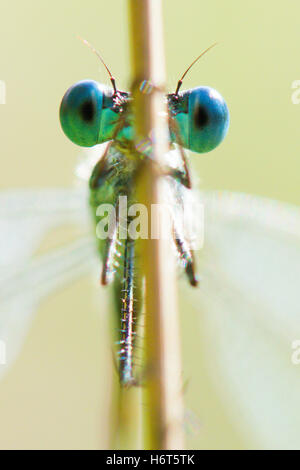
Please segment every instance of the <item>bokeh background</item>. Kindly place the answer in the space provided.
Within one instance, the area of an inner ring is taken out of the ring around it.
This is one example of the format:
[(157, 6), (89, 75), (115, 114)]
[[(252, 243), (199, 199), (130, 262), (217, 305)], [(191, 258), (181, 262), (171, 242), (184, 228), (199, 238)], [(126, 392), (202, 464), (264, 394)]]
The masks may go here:
[[(164, 0), (164, 15), (168, 89), (173, 91), (180, 76), (193, 59), (205, 48), (216, 41), (220, 44), (202, 59), (185, 79), (184, 86), (209, 85), (219, 90), (225, 98), (230, 109), (231, 125), (226, 141), (210, 155), (190, 156), (203, 189), (225, 189), (261, 195), (296, 204), (300, 204), (300, 144), (299, 138), (300, 106), (291, 103), (292, 81), (300, 79), (299, 60), (299, 25), (300, 5), (292, 0), (274, 2), (270, 0), (246, 2), (236, 1)], [(0, 79), (5, 81), (7, 90), (6, 105), (0, 105), (1, 141), (1, 189), (25, 187), (68, 187), (75, 183), (74, 169), (79, 150), (65, 138), (59, 126), (58, 113), (59, 103), (66, 89), (77, 80), (91, 78), (107, 83), (107, 76), (96, 58), (78, 39), (78, 35), (87, 39), (100, 50), (116, 78), (119, 89), (128, 89), (130, 79), (126, 0), (99, 0), (7, 1), (2, 1), (0, 35)], [(0, 384), (0, 448), (102, 448), (107, 445), (106, 404), (108, 367), (102, 359), (105, 340), (106, 293), (95, 294), (96, 284), (92, 274), (61, 290), (41, 303), (19, 358)], [(254, 435), (239, 432), (213, 384), (205, 366), (201, 344), (201, 332), (195, 333), (196, 312), (189, 312), (184, 301), (189, 288), (181, 286), (181, 300), (184, 376), (188, 383), (185, 394), (188, 413), (187, 447), (196, 448), (249, 448), (257, 446)], [(41, 249), (47, 250), (68, 239), (70, 232), (48, 234)]]

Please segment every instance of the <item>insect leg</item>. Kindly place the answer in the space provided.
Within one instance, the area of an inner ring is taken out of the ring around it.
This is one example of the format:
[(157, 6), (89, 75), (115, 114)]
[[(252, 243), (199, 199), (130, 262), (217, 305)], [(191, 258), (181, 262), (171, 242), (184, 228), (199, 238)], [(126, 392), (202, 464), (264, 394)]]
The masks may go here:
[(195, 263), (194, 254), (193, 250), (188, 246), (188, 242), (185, 239), (179, 232), (178, 227), (177, 229), (174, 223), (173, 229), (174, 243), (175, 241), (176, 248), (181, 261), (184, 263), (184, 268), (190, 284), (193, 286), (197, 286), (199, 281), (197, 279)]
[[(183, 171), (174, 170), (173, 172), (175, 176), (172, 175), (173, 177), (178, 179), (180, 175), (180, 179), (181, 184), (182, 184), (189, 189), (192, 187), (190, 174), (187, 159), (185, 153), (181, 144), (181, 140), (176, 121), (170, 117), (169, 118), (169, 126), (176, 136), (177, 141), (183, 167)], [(182, 174), (177, 176), (176, 177), (176, 172)]]
[(189, 178), (184, 171), (169, 167), (165, 167), (164, 165), (162, 173), (165, 176), (170, 176), (173, 178), (188, 189), (191, 189), (191, 184), (189, 180)]
[(103, 254), (103, 264), (101, 278), (101, 285), (107, 285), (113, 280), (116, 268), (116, 255), (120, 254), (117, 249), (120, 242), (118, 239), (118, 232), (120, 224), (119, 213), (119, 199), (117, 199), (115, 203), (115, 220), (113, 220), (112, 229), (107, 238), (106, 241)]
[(107, 158), (112, 142), (109, 142), (102, 156), (97, 163), (94, 168), (90, 178), (89, 183), (90, 189), (95, 189), (101, 186), (103, 180), (111, 173), (113, 169), (107, 166)]
[(111, 167), (107, 166), (107, 159), (110, 149), (114, 142), (114, 140), (120, 130), (124, 124), (125, 120), (125, 116), (121, 115), (118, 122), (115, 130), (113, 134), (112, 139), (108, 144), (102, 156), (98, 162), (95, 166), (89, 181), (90, 189), (95, 189), (102, 185), (102, 182), (115, 170)]
[(106, 285), (112, 282), (114, 276), (115, 270), (115, 265), (114, 267), (115, 259), (115, 255), (117, 251), (117, 236), (118, 224), (116, 223), (112, 233), (110, 235), (106, 240), (104, 249), (103, 258), (103, 264), (101, 276), (101, 284)]

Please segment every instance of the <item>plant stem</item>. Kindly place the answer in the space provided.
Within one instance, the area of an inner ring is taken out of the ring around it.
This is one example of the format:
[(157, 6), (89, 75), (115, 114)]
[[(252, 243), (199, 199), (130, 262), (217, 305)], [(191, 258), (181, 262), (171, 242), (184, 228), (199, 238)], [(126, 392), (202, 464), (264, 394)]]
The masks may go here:
[[(149, 238), (141, 243), (142, 256), (146, 290), (145, 297), (145, 318), (146, 380), (144, 397), (145, 409), (145, 449), (184, 449), (183, 434), (183, 412), (180, 347), (176, 293), (175, 260), (170, 241), (162, 238), (154, 239)], [(168, 132), (164, 94), (165, 76), (162, 13), (161, 0), (129, 0), (129, 8), (131, 44), (131, 61), (133, 77), (132, 91), (137, 140), (146, 139), (152, 135), (153, 161), (145, 161), (144, 170), (140, 176), (138, 193), (139, 201), (147, 206), (150, 215), (152, 203), (162, 205), (165, 200), (161, 183), (157, 170), (168, 149)], [(161, 215), (149, 221), (149, 235), (165, 222)], [(153, 87), (151, 93), (141, 93), (139, 86), (146, 79)]]

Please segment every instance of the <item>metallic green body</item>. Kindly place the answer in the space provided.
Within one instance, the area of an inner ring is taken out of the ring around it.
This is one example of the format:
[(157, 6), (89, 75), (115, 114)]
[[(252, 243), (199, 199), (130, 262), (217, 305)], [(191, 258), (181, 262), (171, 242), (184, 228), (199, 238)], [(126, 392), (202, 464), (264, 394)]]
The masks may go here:
[[(116, 351), (118, 357), (120, 380), (122, 384), (129, 385), (135, 383), (134, 373), (135, 359), (135, 336), (142, 305), (142, 280), (139, 271), (139, 258), (136, 252), (136, 244), (128, 238), (123, 240), (117, 235), (108, 268), (111, 272), (114, 308), (116, 315), (114, 319), (115, 342), (117, 346)], [(104, 161), (100, 160), (93, 170), (90, 180), (90, 204), (96, 227), (102, 218), (97, 213), (97, 208), (103, 204), (110, 204), (118, 210), (119, 196), (126, 196), (128, 207), (136, 202), (136, 175), (142, 159), (142, 155), (135, 150), (132, 143), (119, 135), (119, 138), (104, 156)], [(105, 264), (108, 244), (107, 239), (96, 238), (101, 259)], [(121, 223), (126, 224), (122, 219)]]
[[(127, 196), (127, 208), (136, 202), (136, 186), (141, 163), (151, 161), (151, 136), (140, 142), (135, 138), (134, 124), (130, 107), (132, 98), (129, 93), (109, 89), (92, 80), (84, 80), (74, 85), (68, 90), (63, 98), (60, 109), (60, 117), (62, 128), (71, 141), (81, 146), (89, 147), (99, 143), (109, 142), (107, 149), (94, 168), (89, 181), (90, 193), (90, 204), (96, 229), (106, 215), (98, 211), (98, 207), (109, 204), (118, 215), (121, 196)], [(120, 236), (120, 226), (127, 232), (130, 220), (126, 213), (125, 218), (121, 217), (117, 218), (110, 235), (97, 237), (98, 250), (103, 263), (101, 280), (103, 284), (112, 283), (113, 287), (116, 316), (114, 327), (116, 334), (120, 382), (127, 386), (136, 383), (134, 370), (135, 360), (135, 338), (138, 320), (141, 312), (143, 292), (142, 286), (143, 282), (140, 268), (142, 261), (137, 250), (139, 245), (127, 233), (127, 237)], [(205, 87), (199, 87), (185, 92), (167, 95), (170, 132), (170, 149), (175, 142), (186, 148), (200, 153), (210, 151), (220, 143), (227, 132), (229, 121), (228, 109), (224, 100), (215, 90)], [(192, 247), (180, 228), (180, 208), (184, 207), (186, 199), (186, 191), (190, 191), (191, 185), (188, 167), (184, 153), (175, 154), (171, 152), (166, 157), (166, 163), (159, 168), (169, 187), (168, 197), (175, 208), (172, 216), (174, 247), (191, 285), (196, 286), (197, 282)], [(142, 86), (141, 91), (148, 89)]]

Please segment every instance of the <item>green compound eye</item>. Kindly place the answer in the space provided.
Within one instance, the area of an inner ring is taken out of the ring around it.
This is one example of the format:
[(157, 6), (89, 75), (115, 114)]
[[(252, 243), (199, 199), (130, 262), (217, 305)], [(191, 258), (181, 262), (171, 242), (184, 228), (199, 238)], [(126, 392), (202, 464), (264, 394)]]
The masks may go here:
[(83, 80), (70, 87), (65, 94), (62, 100), (60, 108), (60, 120), (62, 129), (68, 138), (74, 143), (80, 146), (89, 147), (93, 146), (102, 141), (99, 137), (100, 132), (104, 94), (104, 88), (98, 83), (92, 80)]
[(221, 143), (227, 133), (229, 125), (229, 112), (226, 103), (220, 94), (215, 90), (209, 87), (198, 87), (181, 93), (177, 96), (173, 94), (168, 97), (170, 113), (177, 124), (179, 136), (171, 129), (171, 136), (173, 141), (180, 143), (186, 148), (198, 153), (202, 153), (211, 151)]

